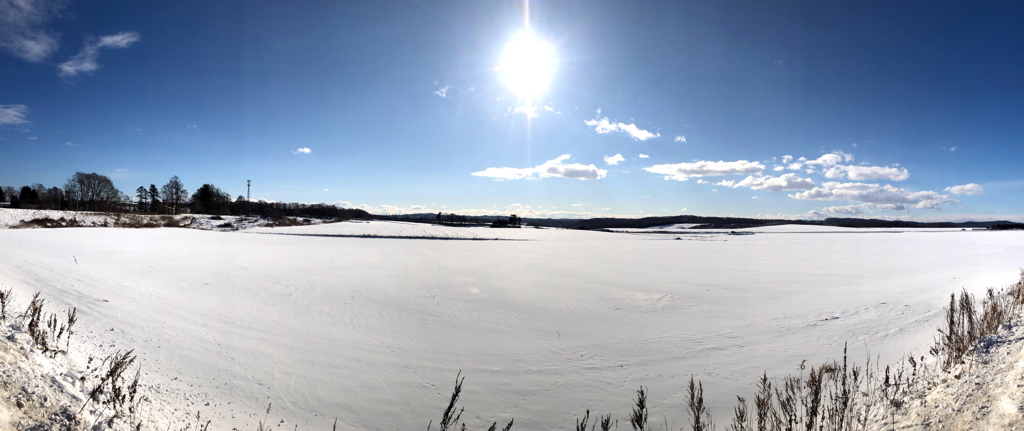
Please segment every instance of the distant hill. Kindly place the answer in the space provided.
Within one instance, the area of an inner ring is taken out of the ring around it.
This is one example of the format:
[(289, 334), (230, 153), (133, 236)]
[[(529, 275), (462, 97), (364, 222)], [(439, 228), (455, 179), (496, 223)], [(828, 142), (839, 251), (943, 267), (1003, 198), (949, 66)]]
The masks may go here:
[[(552, 219), (542, 218), (524, 218), (523, 223), (530, 226), (535, 226), (590, 230), (605, 229), (644, 228), (674, 224), (695, 224), (694, 229), (737, 229), (788, 224), (864, 228), (988, 228), (998, 225), (1020, 225), (1008, 221), (956, 222), (933, 222), (929, 223), (893, 220), (850, 218), (829, 218), (822, 220), (790, 220), (684, 215), (635, 218)], [(377, 216), (377, 218), (418, 222), (430, 222), (435, 220), (436, 214), (409, 214), (401, 216)], [(475, 216), (470, 218), (481, 224), (488, 223), (503, 216)]]
[(799, 220), (765, 219), (681, 215), (662, 217), (647, 217), (638, 219), (600, 218), (580, 220), (564, 219), (525, 219), (525, 223), (532, 225), (578, 229), (604, 229), (645, 228), (678, 223), (697, 224), (692, 229), (737, 229), (788, 224), (864, 228), (988, 228), (996, 225), (1011, 224), (1007, 221), (961, 222), (935, 222), (929, 223), (892, 220), (849, 218), (829, 218), (822, 220)]

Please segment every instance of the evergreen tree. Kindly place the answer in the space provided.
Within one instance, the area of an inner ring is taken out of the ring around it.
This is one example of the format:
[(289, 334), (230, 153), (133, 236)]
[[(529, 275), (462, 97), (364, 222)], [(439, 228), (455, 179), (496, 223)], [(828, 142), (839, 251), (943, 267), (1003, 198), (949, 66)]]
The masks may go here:
[(148, 194), (146, 188), (142, 186), (139, 186), (136, 191), (138, 199), (138, 211), (144, 211), (145, 207), (145, 201)]
[(19, 196), (19, 200), (24, 201), (35, 201), (39, 199), (38, 192), (32, 188), (28, 186), (23, 186), (20, 192)]
[(148, 194), (150, 206), (150, 212), (157, 212), (160, 204), (159, 197), (159, 192), (155, 184), (151, 184), (148, 191)]

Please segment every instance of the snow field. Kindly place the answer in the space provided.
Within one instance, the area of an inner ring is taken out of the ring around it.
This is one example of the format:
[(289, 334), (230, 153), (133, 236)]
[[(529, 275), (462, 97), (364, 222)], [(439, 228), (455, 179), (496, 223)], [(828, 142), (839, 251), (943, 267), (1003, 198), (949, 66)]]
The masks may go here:
[(889, 363), (910, 351), (926, 355), (949, 293), (962, 287), (974, 292), (1015, 282), (1024, 252), (1024, 236), (1019, 232), (912, 231), (905, 233), (813, 234), (786, 232), (740, 236), (704, 234), (677, 241), (666, 235), (641, 235), (542, 229), (441, 228), (437, 226), (376, 222), (265, 229), (272, 233), (487, 237), (527, 241), (444, 241), (253, 234), (264, 230), (222, 233), (180, 229), (100, 229), (0, 230), (0, 283), (13, 288), (22, 301), (39, 289), (47, 299), (79, 307), (79, 355), (133, 348), (139, 353), (154, 403), (180, 408), (158, 411), (156, 422), (181, 420), (201, 409), (220, 428), (253, 426), (272, 401), (271, 423), (326, 430), (338, 416), (339, 429), (419, 429), (439, 419), (459, 369), (466, 378), (462, 400), (468, 426), (480, 428), (515, 417), (517, 429), (571, 428), (586, 408), (625, 420), (637, 387), (648, 386), (652, 422), (685, 423), (684, 385), (691, 374), (702, 381), (711, 410), (720, 424), (729, 416), (736, 394), (748, 397), (759, 374), (781, 377), (807, 358), (809, 366), (841, 355), (843, 342), (850, 341), (851, 359), (862, 362), (867, 350)]

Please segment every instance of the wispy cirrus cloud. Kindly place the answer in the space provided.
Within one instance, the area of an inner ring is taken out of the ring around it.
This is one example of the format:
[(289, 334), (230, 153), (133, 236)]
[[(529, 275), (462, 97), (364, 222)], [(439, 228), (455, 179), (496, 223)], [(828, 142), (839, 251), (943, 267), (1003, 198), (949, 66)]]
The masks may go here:
[(47, 59), (59, 46), (59, 36), (54, 32), (46, 28), (49, 21), (56, 17), (65, 6), (67, 2), (63, 0), (0, 0), (0, 49), (14, 56), (33, 63), (38, 63)]
[(669, 164), (662, 164), (644, 168), (644, 170), (652, 173), (664, 175), (664, 179), (668, 180), (685, 181), (692, 177), (761, 174), (766, 167), (761, 163), (755, 161), (740, 160), (731, 162), (721, 161), (699, 161), (687, 163)]
[(687, 140), (685, 136), (681, 135), (677, 135), (674, 139), (674, 142), (681, 143), (687, 143)]
[(27, 116), (30, 111), (25, 105), (0, 105), (0, 126), (5, 125), (15, 125), (29, 123)]
[(529, 168), (492, 167), (481, 171), (472, 173), (471, 175), (493, 178), (503, 180), (534, 179), (548, 177), (558, 177), (582, 180), (594, 180), (603, 178), (607, 175), (607, 170), (599, 169), (594, 164), (585, 165), (577, 163), (567, 164), (561, 163), (572, 157), (568, 153), (548, 161), (541, 165)]
[(953, 186), (945, 188), (944, 190), (950, 193), (958, 195), (962, 194), (971, 195), (979, 195), (984, 193), (984, 189), (981, 185), (974, 183), (967, 183), (969, 184)]
[(449, 90), (451, 89), (451, 85), (445, 85), (434, 92), (434, 93), (442, 98), (445, 98), (448, 91)]
[(120, 49), (127, 48), (141, 40), (139, 33), (135, 32), (122, 32), (113, 35), (105, 36), (92, 40), (86, 42), (79, 53), (67, 61), (58, 65), (58, 74), (63, 77), (74, 77), (84, 73), (90, 73), (94, 72), (100, 68), (98, 61), (101, 49)]
[(633, 123), (627, 124), (619, 122), (610, 122), (607, 116), (599, 119), (585, 120), (584, 123), (589, 126), (595, 127), (595, 131), (600, 134), (606, 134), (612, 132), (620, 132), (627, 133), (636, 140), (644, 141), (660, 137), (660, 133), (654, 133), (641, 129)]

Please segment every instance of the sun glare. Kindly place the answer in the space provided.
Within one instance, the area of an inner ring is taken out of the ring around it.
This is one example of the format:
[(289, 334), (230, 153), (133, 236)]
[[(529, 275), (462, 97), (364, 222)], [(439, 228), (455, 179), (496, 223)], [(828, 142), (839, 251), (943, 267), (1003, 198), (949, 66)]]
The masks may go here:
[(528, 104), (532, 102), (548, 89), (555, 67), (554, 51), (550, 45), (537, 38), (535, 34), (527, 29), (515, 35), (508, 43), (500, 59), (498, 67), (505, 85)]

